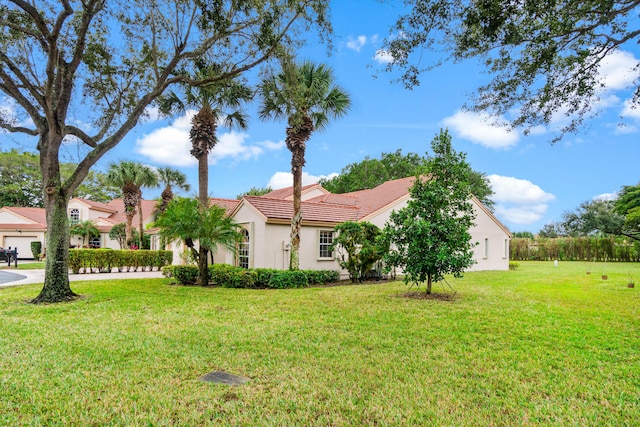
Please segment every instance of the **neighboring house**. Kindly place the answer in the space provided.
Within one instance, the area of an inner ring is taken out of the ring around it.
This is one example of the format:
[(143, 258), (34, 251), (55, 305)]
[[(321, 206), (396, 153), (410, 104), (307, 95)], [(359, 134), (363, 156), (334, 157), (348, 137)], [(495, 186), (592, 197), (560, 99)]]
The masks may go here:
[[(331, 194), (317, 183), (302, 188), (302, 216), (301, 243), (299, 256), (301, 269), (340, 269), (329, 247), (333, 240), (333, 227), (344, 221), (369, 221), (382, 229), (393, 211), (405, 207), (410, 197), (409, 190), (415, 178), (411, 177), (387, 182), (372, 189), (343, 194)], [(247, 267), (257, 267), (287, 269), (289, 265), (289, 255), (290, 225), (293, 212), (292, 199), (292, 187), (271, 192), (263, 196), (245, 196), (240, 201), (216, 199), (212, 203), (223, 205), (236, 222), (242, 225), (245, 241), (239, 248), (237, 258), (222, 250), (214, 256), (215, 262), (235, 264)], [(475, 226), (470, 230), (473, 240), (478, 243), (474, 250), (476, 263), (470, 270), (508, 270), (510, 231), (474, 196), (472, 200), (476, 214)]]
[[(47, 229), (45, 210), (41, 208), (19, 207), (2, 207), (0, 211), (0, 247), (7, 248), (18, 248), (19, 259), (32, 259), (31, 242), (40, 240), (44, 249)], [(118, 242), (109, 238), (108, 234), (113, 226), (126, 221), (122, 199), (115, 199), (106, 204), (79, 198), (74, 198), (69, 201), (68, 209), (70, 225), (83, 221), (92, 220), (101, 234), (88, 243), (92, 246), (97, 247), (119, 249)], [(143, 223), (145, 227), (155, 219), (155, 201), (145, 200), (142, 203)], [(78, 246), (82, 244), (82, 238), (77, 236), (71, 236), (70, 246)], [(133, 220), (133, 227), (137, 228), (139, 223), (137, 213)]]
[[(318, 184), (309, 185), (302, 188), (302, 220), (300, 255), (300, 269), (340, 269), (329, 247), (333, 240), (333, 228), (343, 221), (369, 221), (382, 229), (393, 211), (405, 207), (410, 197), (409, 190), (415, 178), (411, 177), (387, 182), (372, 189), (343, 194), (332, 194)], [(238, 248), (237, 255), (221, 249), (212, 256), (215, 263), (225, 263), (251, 268), (264, 268), (287, 269), (289, 265), (290, 224), (293, 212), (292, 199), (292, 187), (273, 191), (263, 196), (246, 196), (239, 200), (213, 198), (210, 203), (224, 207), (229, 215), (242, 226), (245, 240)], [(476, 263), (470, 270), (508, 270), (510, 233), (480, 201), (473, 196), (472, 200), (476, 214), (475, 226), (470, 230), (474, 242), (478, 243), (474, 250)], [(44, 209), (3, 207), (0, 211), (0, 247), (17, 247), (21, 258), (31, 258), (30, 241), (41, 241), (44, 247), (46, 229)], [(124, 207), (120, 198), (106, 204), (75, 198), (69, 202), (69, 217), (71, 223), (89, 219), (94, 221), (100, 233), (100, 237), (93, 240), (92, 245), (99, 247), (119, 248), (118, 244), (107, 236), (113, 225), (125, 222)], [(152, 230), (147, 230), (151, 235), (151, 249), (169, 249), (174, 251), (173, 264), (181, 264), (187, 248), (176, 242), (163, 247), (157, 234)], [(155, 219), (155, 201), (144, 200), (143, 205), (143, 215), (145, 227)], [(81, 245), (81, 238), (71, 236), (71, 245)], [(136, 214), (132, 225), (137, 228), (139, 222)], [(347, 271), (342, 271), (343, 276), (347, 277)]]

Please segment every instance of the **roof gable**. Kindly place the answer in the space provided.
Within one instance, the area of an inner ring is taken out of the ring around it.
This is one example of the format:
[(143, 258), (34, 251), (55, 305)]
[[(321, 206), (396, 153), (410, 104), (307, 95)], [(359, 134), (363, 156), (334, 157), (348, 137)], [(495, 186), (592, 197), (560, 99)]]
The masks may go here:
[(43, 227), (46, 227), (46, 214), (44, 208), (28, 207), (12, 207), (6, 206), (0, 209), (0, 210), (8, 213), (15, 217), (19, 220), (25, 221), (32, 224), (37, 224)]

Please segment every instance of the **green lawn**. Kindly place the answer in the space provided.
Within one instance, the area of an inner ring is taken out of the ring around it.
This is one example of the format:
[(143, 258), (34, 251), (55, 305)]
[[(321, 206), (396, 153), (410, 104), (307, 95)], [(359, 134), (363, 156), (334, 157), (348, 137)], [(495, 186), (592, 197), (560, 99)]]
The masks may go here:
[[(448, 279), (458, 293), (453, 301), (408, 299), (399, 296), (408, 289), (401, 282), (294, 290), (246, 290), (169, 286), (162, 279), (72, 283), (72, 289), (86, 297), (71, 303), (35, 307), (24, 302), (38, 294), (39, 285), (0, 289), (0, 425), (84, 426), (299, 425), (427, 425), (476, 426), (503, 425), (640, 426), (640, 282), (634, 290), (627, 287), (629, 276), (640, 281), (640, 264), (630, 264), (542, 263), (521, 263), (517, 271), (468, 273), (464, 279)], [(218, 369), (252, 378), (247, 385), (234, 387), (200, 382), (197, 377)]]

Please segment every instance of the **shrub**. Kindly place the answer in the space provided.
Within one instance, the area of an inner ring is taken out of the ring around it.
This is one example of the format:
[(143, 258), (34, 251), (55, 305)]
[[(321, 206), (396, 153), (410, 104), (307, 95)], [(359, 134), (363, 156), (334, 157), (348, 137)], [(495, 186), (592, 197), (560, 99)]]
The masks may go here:
[(304, 271), (278, 271), (272, 275), (268, 283), (268, 287), (278, 289), (300, 288), (308, 286), (309, 282), (308, 281), (307, 276)]
[(333, 270), (305, 270), (306, 276), (307, 274), (307, 279), (310, 285), (322, 285), (330, 283), (336, 282), (340, 279), (340, 275), (339, 271)]
[[(174, 267), (171, 272), (173, 280), (175, 278), (175, 283), (183, 285), (191, 285), (196, 284), (199, 273), (198, 267), (191, 265), (179, 265), (177, 266), (171, 266)], [(164, 269), (163, 272), (164, 275)]]
[(39, 261), (41, 253), (42, 249), (42, 242), (38, 241), (32, 241), (34, 242), (30, 242), (30, 246), (33, 257), (35, 261)]
[(516, 270), (519, 266), (519, 264), (517, 262), (511, 261), (509, 263), (509, 270)]

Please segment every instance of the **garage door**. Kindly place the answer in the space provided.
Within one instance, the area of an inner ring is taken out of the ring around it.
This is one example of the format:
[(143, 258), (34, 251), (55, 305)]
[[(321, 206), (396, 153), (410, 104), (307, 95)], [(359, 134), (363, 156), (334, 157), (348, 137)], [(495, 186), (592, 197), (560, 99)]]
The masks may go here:
[(18, 249), (18, 259), (34, 259), (31, 250), (31, 242), (40, 240), (35, 236), (6, 236), (4, 240), (4, 248), (8, 249), (9, 247)]

